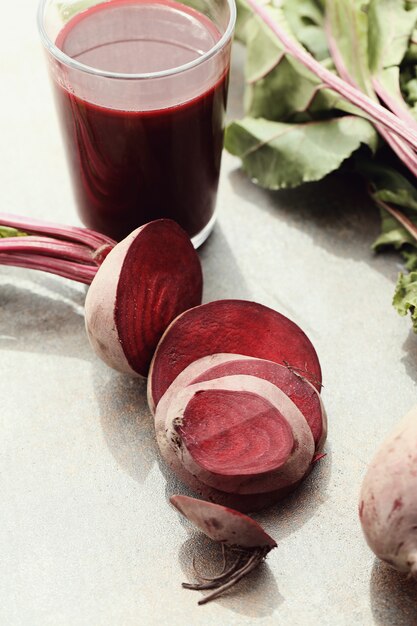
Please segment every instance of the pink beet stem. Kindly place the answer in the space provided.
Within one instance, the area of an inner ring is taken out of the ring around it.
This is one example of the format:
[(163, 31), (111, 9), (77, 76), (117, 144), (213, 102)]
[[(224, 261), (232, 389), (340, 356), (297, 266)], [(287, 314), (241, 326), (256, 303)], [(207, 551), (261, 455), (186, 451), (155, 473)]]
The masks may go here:
[(403, 121), (359, 90), (328, 70), (294, 40), (272, 17), (266, 8), (262, 6), (255, 0), (246, 0), (253, 10), (267, 25), (277, 37), (283, 46), (285, 51), (291, 55), (322, 80), (325, 85), (359, 108), (376, 123), (380, 123), (390, 130), (397, 134), (410, 144), (413, 148), (417, 148), (417, 132), (413, 129), (408, 128)]
[(417, 226), (408, 218), (402, 213), (398, 210), (385, 202), (379, 199), (378, 197), (372, 196), (377, 205), (381, 208), (385, 210), (393, 216), (403, 227), (410, 234), (417, 240)]
[(54, 274), (79, 282), (87, 284), (91, 284), (98, 269), (98, 266), (86, 265), (67, 260), (52, 258), (45, 256), (33, 254), (5, 253), (0, 253), (0, 265), (13, 266), (38, 270)]
[(52, 257), (62, 259), (71, 260), (80, 263), (95, 265), (97, 264), (93, 257), (93, 251), (83, 245), (72, 243), (49, 237), (28, 236), (26, 237), (13, 237), (0, 239), (0, 253), (6, 254), (22, 253), (26, 255), (32, 254)]
[[(375, 123), (376, 129), (397, 155), (399, 158), (415, 177), (417, 177), (417, 155), (414, 150), (410, 145), (380, 123)], [(333, 35), (329, 20), (326, 20), (326, 26), (325, 31), (329, 49), (337, 70), (341, 78), (353, 87), (359, 90), (358, 86), (345, 65), (343, 57), (338, 47), (336, 40)], [(389, 107), (409, 126), (417, 131), (417, 123), (411, 115), (400, 115), (396, 108)], [(379, 87), (379, 83), (374, 79), (373, 84), (374, 88)], [(370, 95), (377, 101), (375, 93), (373, 91)], [(413, 124), (410, 124), (410, 116), (413, 120)], [(389, 106), (387, 100), (384, 101)], [(380, 91), (379, 96), (382, 98)]]
[(4, 213), (0, 213), (0, 224), (37, 235), (50, 235), (77, 243), (83, 244), (95, 250), (105, 244), (115, 246), (116, 242), (107, 236), (89, 229), (69, 226), (65, 226), (51, 222)]
[(417, 130), (417, 121), (410, 112), (406, 102), (402, 98), (401, 94), (399, 92), (399, 98), (394, 98), (384, 87), (377, 78), (373, 78), (372, 81), (375, 91), (388, 108), (408, 125), (411, 129)]

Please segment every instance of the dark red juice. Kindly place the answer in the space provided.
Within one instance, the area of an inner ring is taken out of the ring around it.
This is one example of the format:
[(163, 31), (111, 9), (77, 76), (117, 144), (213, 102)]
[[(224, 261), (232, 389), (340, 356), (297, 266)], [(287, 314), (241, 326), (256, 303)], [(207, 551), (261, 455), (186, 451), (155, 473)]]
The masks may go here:
[[(217, 189), (223, 140), (223, 128), (227, 88), (228, 62), (204, 61), (189, 70), (163, 77), (141, 78), (99, 76), (61, 65), (59, 72), (55, 71), (57, 100), (71, 172), (81, 217), (85, 224), (119, 240), (142, 224), (161, 217), (169, 217), (180, 223), (192, 237), (201, 232), (213, 217)], [(133, 0), (114, 0), (94, 7), (71, 19), (57, 37), (56, 45), (74, 60), (102, 71), (128, 75), (161, 72), (192, 62), (213, 47), (220, 38), (219, 32), (209, 19), (196, 11), (170, 0), (156, 3)]]

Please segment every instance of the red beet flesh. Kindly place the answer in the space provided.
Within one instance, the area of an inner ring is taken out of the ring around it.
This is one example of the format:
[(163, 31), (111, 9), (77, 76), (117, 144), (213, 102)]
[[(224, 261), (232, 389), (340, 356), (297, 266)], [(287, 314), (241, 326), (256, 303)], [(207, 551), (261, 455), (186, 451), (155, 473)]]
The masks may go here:
[(113, 249), (100, 267), (88, 292), (86, 302), (86, 326), (90, 341), (96, 352), (111, 366), (121, 371), (146, 376), (156, 345), (170, 322), (183, 311), (200, 304), (202, 295), (202, 274), (200, 261), (187, 234), (174, 221), (162, 219), (147, 224), (135, 231)]
[(182, 424), (178, 431), (189, 452), (198, 465), (210, 472), (222, 475), (249, 475), (267, 472), (282, 466), (287, 460), (294, 446), (294, 439), (290, 426), (280, 412), (265, 399), (252, 393), (221, 390), (208, 390), (197, 393), (189, 402), (184, 412)]
[(152, 361), (150, 372), (150, 391), (151, 405), (156, 406), (165, 392), (178, 375), (191, 363), (207, 355), (226, 352), (265, 359), (288, 366), (301, 374), (319, 390), (322, 382), (320, 365), (314, 348), (305, 333), (293, 322), (278, 312), (257, 303), (239, 300), (221, 300), (202, 305), (187, 311), (178, 317), (168, 328), (159, 343)]
[[(267, 381), (250, 376), (232, 376), (188, 386), (172, 398), (167, 393), (159, 404), (155, 416), (155, 424), (157, 439), (163, 457), (180, 478), (198, 492), (212, 500), (235, 507), (234, 495), (244, 496), (236, 499), (236, 509), (245, 510), (261, 506), (277, 498), (283, 490), (293, 488), (309, 472), (314, 452), (314, 441), (309, 426), (300, 411), (284, 392)], [(259, 499), (260, 493), (269, 495)], [(230, 500), (223, 496), (231, 493)], [(248, 500), (248, 495), (257, 496)]]
[(255, 376), (270, 382), (285, 392), (304, 415), (311, 429), (316, 446), (316, 450), (321, 450), (327, 435), (327, 417), (320, 396), (317, 391), (308, 381), (285, 366), (267, 360), (245, 357), (237, 358), (233, 354), (233, 360), (229, 360), (232, 355), (222, 355), (222, 359), (211, 367), (207, 366), (213, 360), (201, 359), (202, 374), (196, 375), (196, 369), (193, 368), (192, 380), (186, 383), (186, 375), (187, 369), (179, 376), (183, 376), (184, 386), (227, 376), (241, 374)]

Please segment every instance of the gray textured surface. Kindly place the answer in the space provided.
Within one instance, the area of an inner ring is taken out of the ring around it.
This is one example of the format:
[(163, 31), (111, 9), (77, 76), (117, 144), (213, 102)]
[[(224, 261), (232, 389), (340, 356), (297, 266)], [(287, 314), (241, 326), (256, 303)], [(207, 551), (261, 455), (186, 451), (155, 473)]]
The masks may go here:
[[(392, 256), (374, 257), (368, 248), (377, 230), (377, 219), (352, 180), (336, 179), (291, 193), (269, 194), (254, 187), (240, 174), (236, 160), (224, 155), (217, 227), (201, 253), (206, 278), (205, 300), (226, 297), (250, 298), (276, 308), (302, 325), (317, 347), (324, 371), (324, 397), (329, 417), (328, 455), (296, 495), (258, 517), (280, 544), (264, 566), (226, 597), (202, 608), (195, 605), (199, 595), (181, 589), (180, 582), (191, 577), (190, 565), (193, 551), (199, 563), (218, 553), (168, 507), (167, 496), (182, 488), (168, 476), (157, 456), (143, 384), (110, 371), (92, 356), (83, 329), (84, 287), (50, 276), (24, 270), (0, 268), (0, 483), (1, 505), (0, 542), (0, 624), (7, 626), (131, 626), (139, 624), (202, 625), (369, 625), (409, 626), (417, 624), (417, 593), (414, 585), (374, 560), (362, 537), (356, 511), (359, 482), (377, 444), (396, 420), (416, 401), (417, 339), (390, 306), (398, 259)], [(8, 3), (0, 24), (1, 209), (73, 223), (77, 222), (42, 55), (35, 26), (35, 0)], [(231, 109), (237, 113), (240, 103), (241, 62), (237, 58), (233, 73)]]

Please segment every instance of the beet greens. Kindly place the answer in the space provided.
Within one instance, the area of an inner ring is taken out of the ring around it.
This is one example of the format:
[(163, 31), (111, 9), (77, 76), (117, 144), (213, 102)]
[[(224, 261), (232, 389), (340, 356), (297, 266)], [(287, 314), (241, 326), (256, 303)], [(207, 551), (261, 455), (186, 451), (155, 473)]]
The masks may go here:
[(376, 251), (392, 246), (401, 252), (410, 273), (399, 277), (393, 303), (400, 314), (405, 315), (410, 311), (414, 327), (417, 332), (417, 139), (417, 8), (414, 2), (403, 0), (317, 0), (270, 2), (260, 4), (257, 0), (238, 0), (237, 36), (247, 47), (245, 109), (246, 118), (229, 125), (226, 135), (226, 148), (241, 159), (243, 167), (253, 181), (266, 188), (281, 189), (320, 179), (341, 167), (347, 160), (367, 182), (369, 191), (381, 214), (382, 232), (373, 246)]

